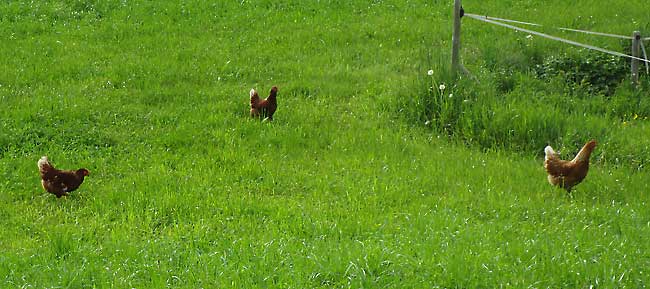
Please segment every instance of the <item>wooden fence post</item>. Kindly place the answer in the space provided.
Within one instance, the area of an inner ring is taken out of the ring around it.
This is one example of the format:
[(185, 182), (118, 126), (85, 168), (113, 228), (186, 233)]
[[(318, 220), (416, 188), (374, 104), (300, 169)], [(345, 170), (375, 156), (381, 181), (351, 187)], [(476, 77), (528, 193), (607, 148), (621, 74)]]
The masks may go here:
[[(631, 56), (636, 57), (640, 57), (640, 45), (641, 39), (640, 32), (638, 31), (634, 31), (633, 35)], [(632, 83), (636, 85), (638, 84), (639, 76), (639, 60), (635, 59), (632, 59), (631, 64)]]
[(461, 0), (455, 0), (454, 7), (454, 18), (452, 40), (452, 72), (455, 77), (460, 68), (460, 42), (461, 18), (460, 14), (461, 4)]

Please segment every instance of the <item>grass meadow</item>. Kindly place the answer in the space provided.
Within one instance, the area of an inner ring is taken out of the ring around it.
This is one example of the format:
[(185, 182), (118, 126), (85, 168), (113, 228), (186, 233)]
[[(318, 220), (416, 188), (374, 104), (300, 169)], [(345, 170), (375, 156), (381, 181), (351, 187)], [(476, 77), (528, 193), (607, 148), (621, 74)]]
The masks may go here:
[[(464, 18), (462, 60), (475, 77), (453, 78), (449, 72), (452, 1), (263, 1), (65, 1), (7, 1), (0, 4), (0, 189), (0, 288), (647, 288), (650, 284), (649, 138), (650, 101), (646, 74), (637, 90), (615, 71), (627, 62)], [(543, 31), (627, 53), (629, 42), (558, 32), (550, 27), (558, 26), (629, 35), (636, 29), (650, 34), (646, 1), (465, 1), (466, 12), (540, 23)], [(599, 140), (588, 177), (570, 194), (548, 185), (542, 165), (544, 145), (551, 144), (569, 159), (589, 137)], [(60, 200), (42, 190), (35, 162), (44, 154), (59, 168), (88, 168), (91, 173), (79, 190)], [(248, 91), (254, 86), (265, 96), (272, 85), (279, 86), (279, 107), (271, 123), (248, 118)]]

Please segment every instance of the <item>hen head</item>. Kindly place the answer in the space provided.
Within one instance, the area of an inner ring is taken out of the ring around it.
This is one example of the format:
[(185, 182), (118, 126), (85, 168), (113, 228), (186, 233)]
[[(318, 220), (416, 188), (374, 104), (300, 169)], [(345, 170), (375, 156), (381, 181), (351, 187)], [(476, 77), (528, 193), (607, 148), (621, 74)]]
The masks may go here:
[(84, 177), (89, 175), (90, 173), (87, 169), (83, 168), (76, 170), (76, 173), (79, 175), (85, 176)]
[(590, 156), (597, 144), (596, 140), (591, 140), (585, 144), (578, 154), (574, 160), (575, 161), (589, 161)]

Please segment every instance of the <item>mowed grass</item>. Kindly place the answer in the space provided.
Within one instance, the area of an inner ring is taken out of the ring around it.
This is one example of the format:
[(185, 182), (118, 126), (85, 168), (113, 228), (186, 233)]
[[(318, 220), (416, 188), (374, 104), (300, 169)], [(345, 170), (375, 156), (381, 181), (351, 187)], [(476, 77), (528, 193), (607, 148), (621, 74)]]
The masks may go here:
[[(398, 109), (412, 89), (434, 59), (445, 59), (450, 46), (450, 3), (423, 1), (328, 1), (299, 3), (291, 1), (224, 1), (214, 4), (193, 1), (177, 4), (104, 1), (1, 3), (0, 90), (0, 167), (0, 226), (1, 230), (0, 287), (71, 288), (485, 288), (642, 288), (648, 285), (650, 216), (648, 212), (648, 173), (636, 164), (606, 163), (607, 152), (598, 152), (588, 178), (571, 195), (547, 185), (539, 150), (478, 149), (401, 118)], [(55, 165), (64, 168), (87, 167), (91, 172), (82, 187), (68, 198), (57, 199), (41, 189), (35, 161), (47, 154)], [(272, 123), (248, 119), (248, 90), (254, 86), (264, 94), (274, 85), (279, 86), (279, 108)], [(622, 121), (611, 125), (616, 142), (633, 141), (649, 131), (643, 117), (621, 131)], [(521, 11), (503, 3), (486, 5), (486, 13), (512, 11), (513, 18), (541, 4), (529, 4)], [(544, 22), (562, 18), (552, 11), (567, 8), (559, 2), (540, 9)], [(588, 5), (590, 13), (605, 22), (606, 6)], [(477, 25), (464, 28), (471, 34), (493, 29)], [(509, 46), (504, 42), (484, 39), (479, 43)], [(562, 154), (568, 157), (576, 151), (566, 147)], [(639, 8), (643, 3), (632, 1), (629, 6)]]

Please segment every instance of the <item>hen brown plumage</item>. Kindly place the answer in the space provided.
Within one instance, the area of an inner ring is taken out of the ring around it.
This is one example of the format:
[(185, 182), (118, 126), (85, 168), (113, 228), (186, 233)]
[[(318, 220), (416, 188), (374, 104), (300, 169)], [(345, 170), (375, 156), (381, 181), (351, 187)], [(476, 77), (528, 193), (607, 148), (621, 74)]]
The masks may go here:
[(250, 113), (251, 117), (259, 117), (263, 119), (268, 118), (269, 120), (273, 120), (273, 115), (277, 108), (277, 98), (276, 100), (278, 89), (276, 86), (272, 86), (269, 96), (265, 99), (260, 99), (259, 95), (255, 89), (251, 89), (250, 94)]
[(39, 171), (41, 178), (41, 182), (42, 186), (46, 191), (55, 195), (59, 198), (63, 196), (67, 196), (69, 192), (76, 190), (83, 182), (85, 177), (89, 175), (89, 171), (87, 169), (83, 168), (76, 170), (60, 170), (53, 167), (46, 156), (43, 156), (38, 162)]
[(597, 144), (595, 140), (591, 140), (586, 143), (578, 153), (573, 160), (569, 161), (563, 159), (562, 161), (550, 145), (545, 148), (545, 156), (544, 167), (548, 175), (548, 179), (549, 183), (563, 188), (570, 192), (573, 187), (581, 182), (587, 175), (589, 168), (589, 160), (590, 156)]

